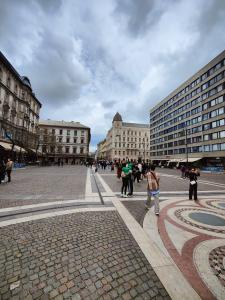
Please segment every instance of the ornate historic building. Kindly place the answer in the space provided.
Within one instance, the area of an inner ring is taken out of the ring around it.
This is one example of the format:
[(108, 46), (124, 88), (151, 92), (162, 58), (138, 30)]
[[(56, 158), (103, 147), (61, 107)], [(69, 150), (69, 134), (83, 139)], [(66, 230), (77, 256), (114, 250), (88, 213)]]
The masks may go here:
[(24, 76), (20, 76), (18, 72), (14, 68), (2, 53), (0, 51), (0, 150), (10, 150), (19, 152), (23, 148), (23, 152), (27, 151), (36, 152), (38, 145), (38, 127), (39, 115), (41, 104), (33, 92), (31, 84), (28, 78)]
[(105, 155), (106, 159), (110, 160), (123, 159), (128, 159), (137, 160), (139, 159), (147, 161), (149, 160), (149, 149), (150, 145), (149, 136), (149, 124), (145, 124), (129, 123), (123, 122), (121, 115), (117, 112), (113, 119), (111, 128), (108, 132), (106, 137), (105, 148)]
[(40, 132), (39, 149), (40, 153), (42, 153), (41, 157), (46, 160), (52, 162), (57, 162), (60, 160), (66, 163), (73, 164), (78, 163), (87, 159), (89, 154), (89, 147), (91, 135), (90, 128), (78, 122), (73, 122), (46, 120), (40, 120), (39, 124)]

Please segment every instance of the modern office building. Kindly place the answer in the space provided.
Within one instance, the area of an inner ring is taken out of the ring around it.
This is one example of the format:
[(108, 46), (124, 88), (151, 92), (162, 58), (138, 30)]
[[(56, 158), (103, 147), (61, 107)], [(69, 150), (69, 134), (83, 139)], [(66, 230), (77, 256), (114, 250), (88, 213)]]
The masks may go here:
[(143, 160), (149, 160), (149, 145), (150, 147), (149, 140), (149, 124), (127, 123), (123, 121), (121, 115), (117, 112), (112, 121), (112, 126), (108, 132), (106, 138), (105, 146), (106, 159), (111, 160), (109, 161), (116, 160), (129, 159), (136, 160), (140, 159)]
[(39, 115), (41, 104), (34, 94), (30, 81), (27, 77), (18, 75), (19, 74), (3, 54), (0, 51), (0, 152), (1, 156), (5, 156), (5, 152), (9, 151), (14, 160), (22, 153), (35, 153), (38, 146), (38, 127)]
[(180, 162), (199, 162), (200, 165), (206, 167), (220, 167), (225, 166), (225, 51), (224, 51), (216, 57), (190, 78), (182, 84), (175, 90), (158, 104), (150, 110), (150, 150), (151, 160), (162, 164), (166, 162), (169, 164)]
[(39, 150), (41, 154), (39, 158), (49, 162), (56, 163), (60, 160), (67, 164), (76, 164), (86, 160), (89, 154), (89, 147), (91, 134), (90, 133), (90, 128), (78, 122), (52, 121), (54, 120), (40, 120), (39, 125), (40, 131)]

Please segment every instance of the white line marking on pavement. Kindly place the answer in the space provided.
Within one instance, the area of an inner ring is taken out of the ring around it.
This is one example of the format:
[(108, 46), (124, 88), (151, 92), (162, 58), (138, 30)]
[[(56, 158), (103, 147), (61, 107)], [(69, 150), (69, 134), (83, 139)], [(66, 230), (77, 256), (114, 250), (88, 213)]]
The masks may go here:
[(84, 212), (106, 211), (113, 211), (116, 209), (112, 207), (97, 207), (95, 208), (79, 208), (73, 209), (66, 211), (60, 211), (42, 214), (34, 215), (20, 218), (16, 219), (12, 219), (0, 222), (0, 227), (3, 227), (15, 224), (37, 220), (42, 219), (59, 216), (67, 215), (75, 213)]
[[(87, 199), (90, 197), (95, 196), (96, 198), (97, 193), (94, 193), (92, 192), (91, 177), (90, 169), (88, 167), (87, 172), (86, 180), (85, 193), (85, 200), (88, 201)], [(98, 196), (99, 202), (100, 200)]]
[[(199, 300), (201, 299), (195, 291), (186, 280), (183, 275), (174, 263), (170, 257), (166, 257), (154, 241), (151, 240), (144, 231), (134, 218), (117, 197), (112, 197), (111, 199), (118, 212), (125, 223), (127, 227), (138, 244), (143, 253), (152, 267), (169, 294), (173, 300)], [(104, 187), (109, 193), (113, 193), (107, 183), (104, 183)]]
[[(198, 182), (199, 183), (210, 185), (217, 186), (217, 187), (221, 187), (225, 188), (225, 184), (215, 182), (207, 181), (199, 179)], [(179, 176), (166, 174), (160, 173), (160, 176), (165, 177), (170, 177), (184, 181), (186, 179), (184, 179), (180, 177)]]

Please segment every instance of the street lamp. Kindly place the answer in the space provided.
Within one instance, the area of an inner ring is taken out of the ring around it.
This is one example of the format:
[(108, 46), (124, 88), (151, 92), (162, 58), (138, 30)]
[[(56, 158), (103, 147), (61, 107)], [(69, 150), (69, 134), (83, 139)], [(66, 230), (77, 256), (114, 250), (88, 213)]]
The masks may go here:
[(186, 126), (184, 130), (185, 138), (185, 142), (186, 156), (186, 163), (188, 166), (188, 139), (187, 138), (188, 130)]

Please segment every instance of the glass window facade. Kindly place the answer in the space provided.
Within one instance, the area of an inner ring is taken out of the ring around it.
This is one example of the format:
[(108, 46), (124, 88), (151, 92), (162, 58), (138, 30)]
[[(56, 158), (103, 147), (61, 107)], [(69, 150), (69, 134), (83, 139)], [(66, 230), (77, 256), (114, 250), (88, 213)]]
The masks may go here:
[[(150, 116), (150, 156), (155, 158), (167, 155), (175, 155), (182, 154), (187, 152), (191, 153), (212, 152), (222, 151), (225, 140), (225, 52), (223, 52), (184, 84), (171, 93), (172, 96), (166, 98), (158, 104), (155, 108), (151, 109)], [(217, 143), (212, 144), (212, 140)]]

